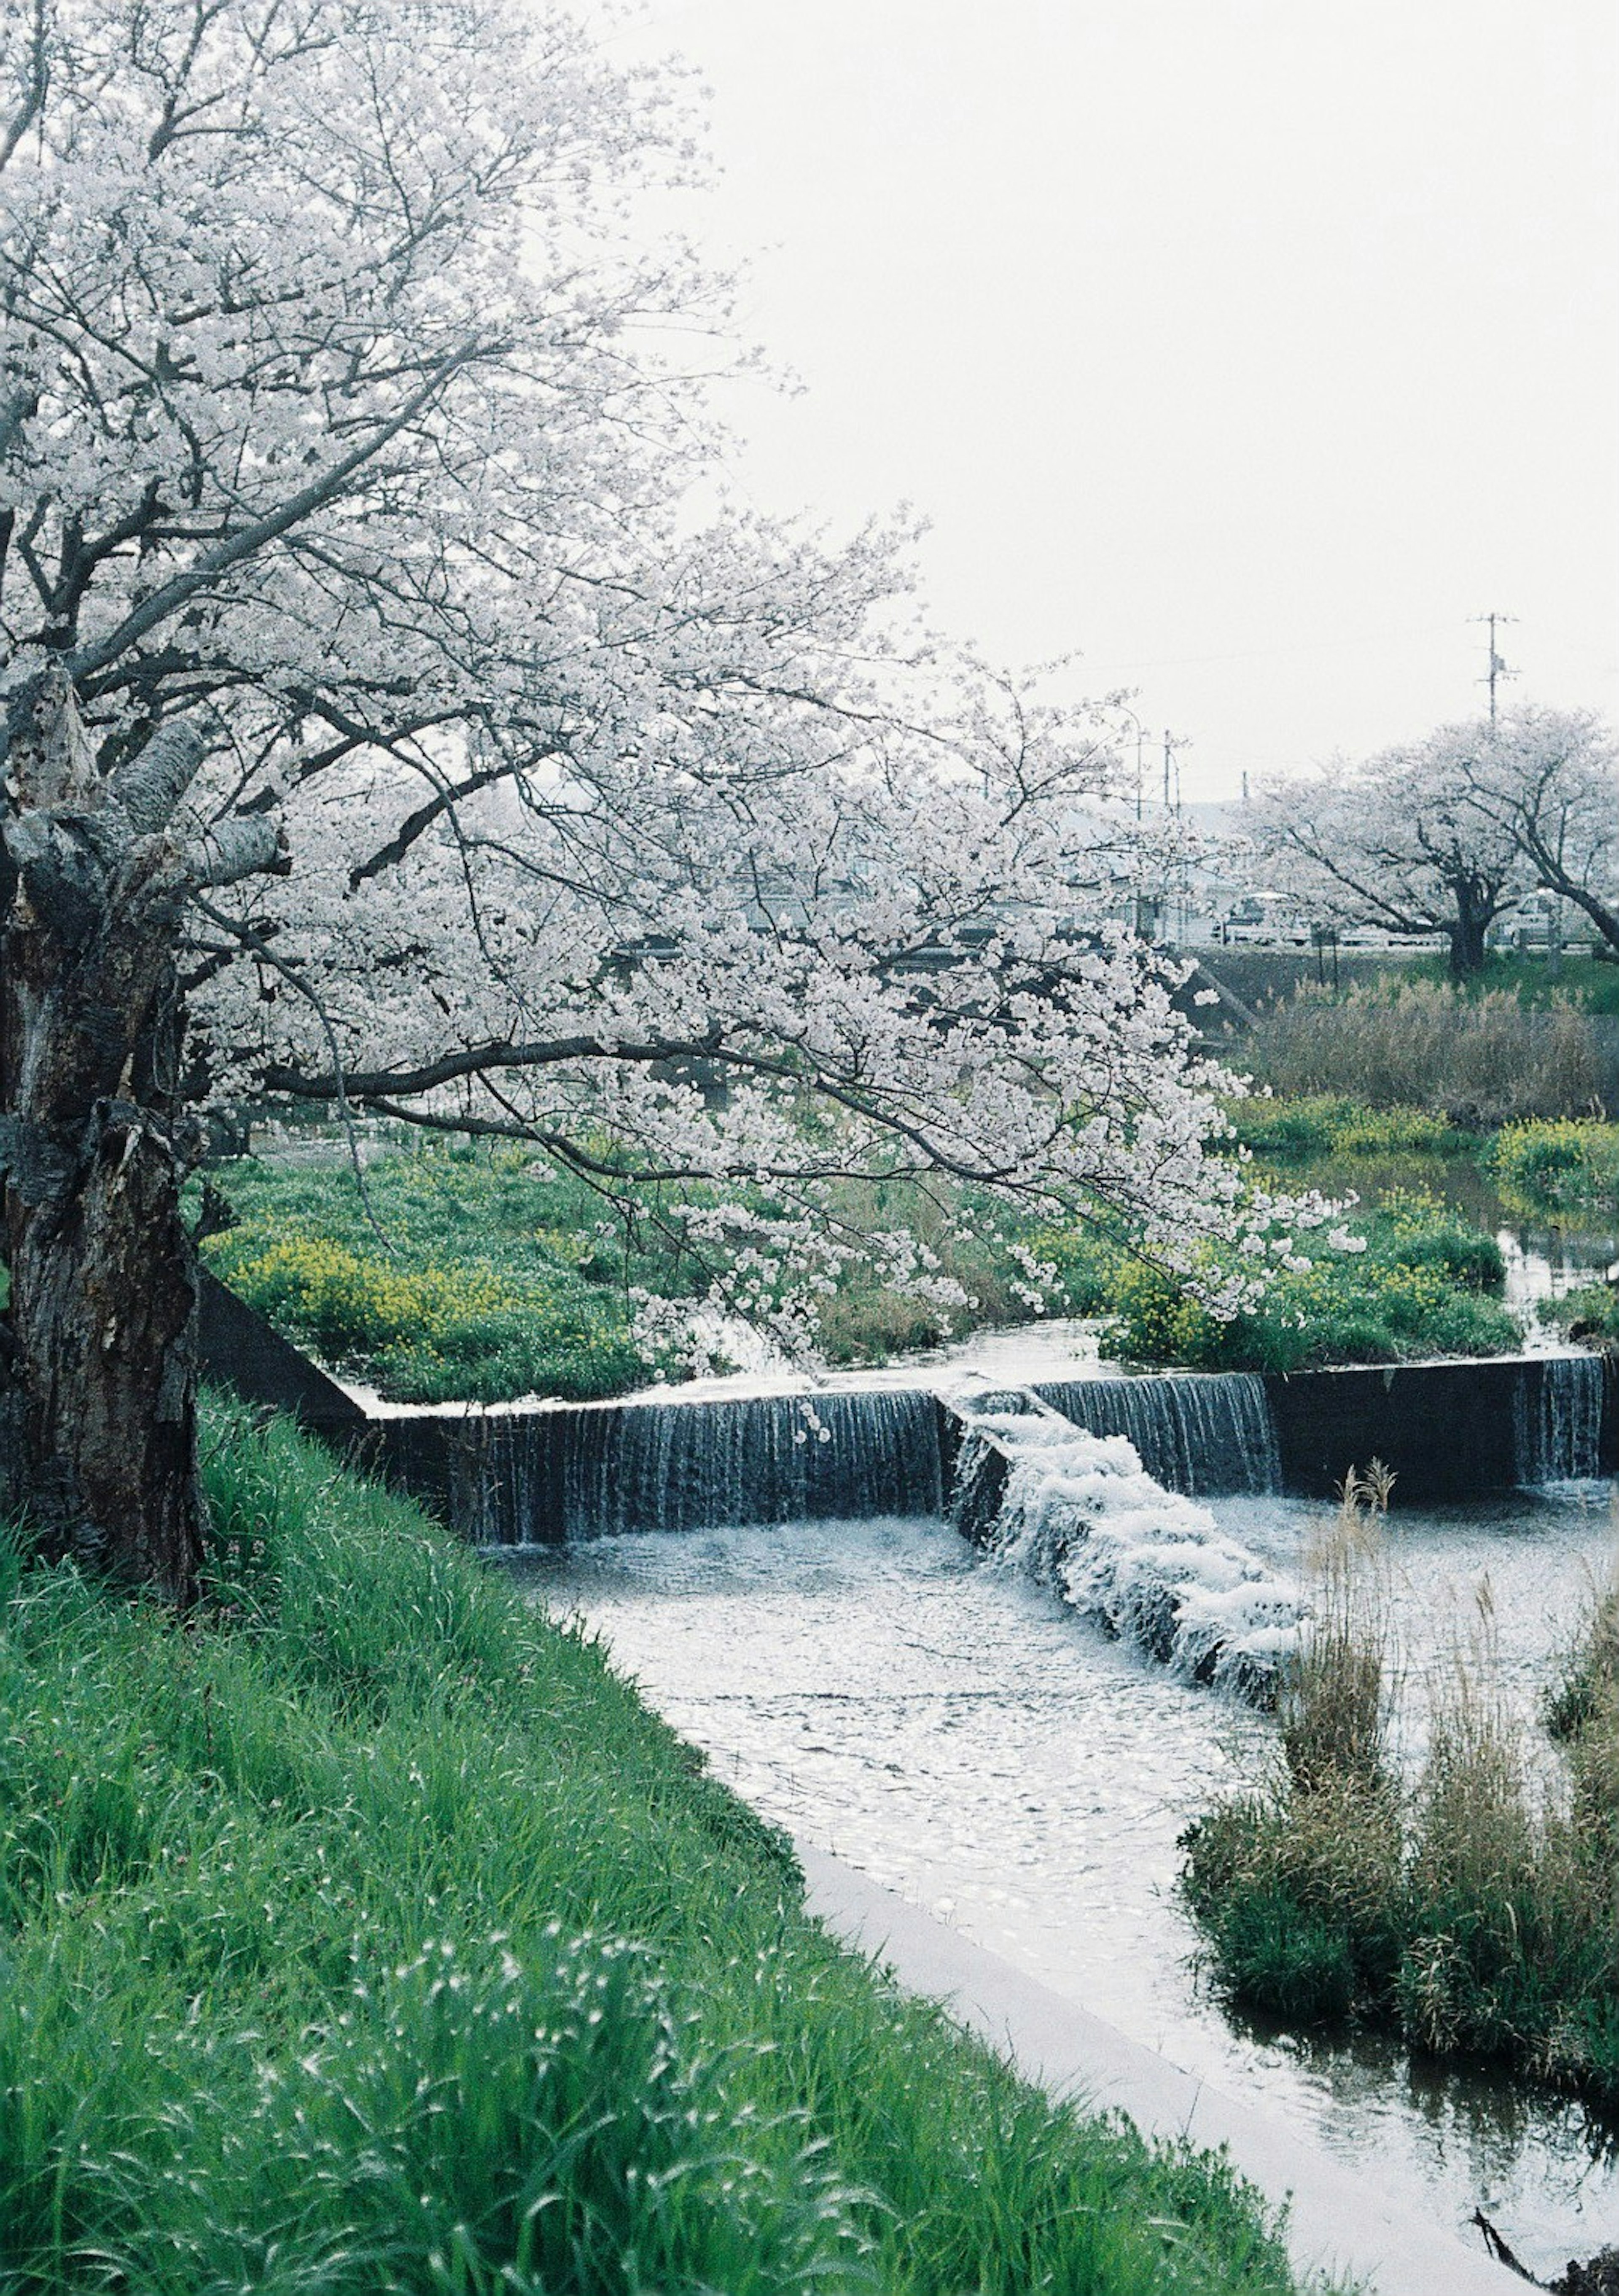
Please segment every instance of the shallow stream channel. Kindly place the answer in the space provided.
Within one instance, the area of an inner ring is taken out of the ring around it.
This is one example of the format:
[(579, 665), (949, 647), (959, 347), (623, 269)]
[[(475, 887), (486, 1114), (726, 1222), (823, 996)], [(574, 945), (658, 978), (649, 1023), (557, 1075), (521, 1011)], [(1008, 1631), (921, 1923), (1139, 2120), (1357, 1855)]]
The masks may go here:
[[(1280, 2036), (1229, 2013), (1198, 1971), (1197, 1932), (1177, 1898), (1178, 1835), (1214, 1796), (1260, 1777), (1275, 1757), (1275, 1724), (1219, 1690), (1195, 1686), (1076, 1611), (1009, 1556), (972, 1546), (940, 1518), (925, 1516), (608, 1536), (502, 1559), (550, 1612), (585, 1620), (652, 1703), (755, 1806), (1221, 2089), (1308, 2133), (1318, 2146), (1475, 2244), (1468, 2220), (1482, 2207), (1532, 2268), (1546, 2276), (1619, 2238), (1619, 2130), (1582, 2108), (1487, 2073), (1446, 2070), (1379, 2040)], [(1404, 1672), (1419, 1717), (1422, 1683), (1475, 1628), (1484, 1581), (1505, 1691), (1533, 1726), (1541, 1685), (1613, 1552), (1610, 1485), (1590, 1481), (1446, 1509), (1394, 1511), (1385, 1533)], [(1210, 1501), (1219, 1529), (1292, 1582), (1330, 1506), (1263, 1495)]]

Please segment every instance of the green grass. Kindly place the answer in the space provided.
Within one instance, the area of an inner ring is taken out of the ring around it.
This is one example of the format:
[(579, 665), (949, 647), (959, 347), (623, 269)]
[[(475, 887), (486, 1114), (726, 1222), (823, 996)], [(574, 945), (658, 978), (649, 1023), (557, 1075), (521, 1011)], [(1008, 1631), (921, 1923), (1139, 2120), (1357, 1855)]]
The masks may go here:
[(1226, 1112), (1233, 1128), (1228, 1149), (1246, 1148), (1269, 1162), (1280, 1164), (1329, 1156), (1378, 1157), (1404, 1153), (1448, 1156), (1473, 1152), (1479, 1144), (1478, 1135), (1451, 1126), (1440, 1114), (1407, 1105), (1378, 1109), (1349, 1097), (1327, 1094), (1288, 1097), (1258, 1097), (1229, 1104)]
[(1460, 994), (1476, 998), (1496, 990), (1509, 992), (1528, 1009), (1541, 1009), (1564, 999), (1594, 1014), (1619, 1014), (1619, 962), (1612, 955), (1599, 956), (1565, 950), (1554, 972), (1544, 953), (1491, 953), (1481, 973), (1460, 983), (1453, 982), (1443, 956), (1419, 956), (1410, 963), (1407, 977), (1457, 988)]
[(626, 1286), (647, 1279), (642, 1254), (578, 1183), (552, 1176), (527, 1155), (460, 1147), (380, 1157), (367, 1171), (364, 1193), (347, 1163), (234, 1161), (209, 1175), (234, 1212), (237, 1223), (203, 1245), (209, 1267), (291, 1340), (332, 1367), (370, 1381), (396, 1400), (499, 1400), (534, 1392), (582, 1400), (624, 1391), (653, 1377), (656, 1365), (634, 1337)]
[(505, 1583), (399, 1500), (354, 1481), (282, 1425), (261, 1434), (216, 1406), (207, 1474), (216, 1521), (211, 1607), (185, 1627), (94, 1589), (69, 1570), (4, 1563), (0, 1582), (0, 2285), (12, 2296), (96, 2289), (142, 2296), (780, 2296), (811, 2290), (1022, 2296), (1027, 2292), (1284, 2291), (1290, 2284), (1274, 2231), (1224, 2167), (1054, 2105), (804, 1918), (791, 1855), (614, 1676), (595, 1644), (547, 1624)]
[[(364, 1192), (335, 1148), (326, 1161), (239, 1160), (217, 1166), (209, 1176), (237, 1221), (202, 1247), (209, 1267), (297, 1345), (399, 1401), (504, 1400), (535, 1392), (579, 1400), (626, 1392), (678, 1366), (636, 1344), (630, 1298), (635, 1289), (672, 1300), (697, 1298), (724, 1256), (706, 1246), (701, 1260), (683, 1241), (683, 1205), (701, 1203), (705, 1191), (650, 1188), (642, 1206), (617, 1214), (586, 1185), (523, 1152), (469, 1145), (382, 1153), (368, 1165)], [(883, 1180), (837, 1184), (827, 1218), (854, 1234), (907, 1227), (964, 1298), (948, 1308), (888, 1286), (857, 1256), (821, 1304), (821, 1348), (832, 1364), (870, 1363), (936, 1345), (948, 1335), (1027, 1315), (1010, 1245), (1024, 1242), (1027, 1218), (983, 1190)], [(755, 1189), (743, 1199), (768, 1210), (768, 1200)]]
[[(368, 1170), (364, 1199), (346, 1163), (229, 1163), (212, 1175), (234, 1208), (238, 1224), (204, 1246), (211, 1268), (300, 1347), (402, 1401), (499, 1400), (536, 1392), (578, 1399), (625, 1392), (673, 1369), (635, 1343), (628, 1298), (634, 1287), (674, 1300), (698, 1293), (706, 1274), (682, 1242), (678, 1200), (654, 1201), (628, 1220), (613, 1221), (590, 1190), (517, 1152), (468, 1147), (380, 1155)], [(834, 1365), (882, 1362), (977, 1327), (1028, 1319), (1018, 1252), (1052, 1267), (1047, 1304), (1069, 1316), (1114, 1316), (1120, 1350), (1141, 1362), (1212, 1369), (1289, 1371), (1315, 1365), (1511, 1351), (1522, 1334), (1499, 1301), (1503, 1269), (1494, 1240), (1420, 1191), (1393, 1193), (1348, 1221), (1367, 1249), (1342, 1256), (1307, 1238), (1310, 1271), (1281, 1269), (1265, 1304), (1228, 1324), (1206, 1315), (1183, 1285), (1083, 1226), (1052, 1227), (977, 1190), (880, 1181), (839, 1185), (829, 1212), (853, 1234), (908, 1226), (967, 1299), (952, 1310), (888, 1287), (856, 1259), (822, 1304), (822, 1348)], [(1406, 1156), (1451, 1160), (1480, 1143), (1421, 1110), (1321, 1095), (1237, 1105), (1238, 1141), (1273, 1167), (1280, 1190), (1302, 1159)], [(1493, 1154), (1533, 1139), (1616, 1137), (1612, 1127), (1526, 1123), (1509, 1128)]]
[(1485, 1161), (1508, 1201), (1550, 1219), (1619, 1219), (1619, 1125), (1594, 1119), (1542, 1119), (1517, 1122), (1504, 1127), (1492, 1143)]
[(1551, 1320), (1564, 1326), (1570, 1339), (1577, 1341), (1619, 1342), (1619, 1285), (1594, 1283), (1575, 1289), (1546, 1305), (1542, 1312)]

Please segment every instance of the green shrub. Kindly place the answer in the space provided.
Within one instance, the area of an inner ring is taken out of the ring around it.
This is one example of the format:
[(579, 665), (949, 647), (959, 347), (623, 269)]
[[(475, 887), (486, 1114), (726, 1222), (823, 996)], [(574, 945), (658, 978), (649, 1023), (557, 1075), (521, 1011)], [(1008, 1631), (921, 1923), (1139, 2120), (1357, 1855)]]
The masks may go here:
[[(1430, 1355), (1484, 1355), (1513, 1350), (1523, 1341), (1520, 1325), (1491, 1294), (1504, 1286), (1504, 1264), (1495, 1242), (1415, 1192), (1386, 1197), (1383, 1209), (1345, 1224), (1364, 1242), (1360, 1252), (1337, 1250), (1322, 1238), (1305, 1235), (1298, 1256), (1311, 1259), (1306, 1268), (1281, 1267), (1272, 1272), (1271, 1289), (1258, 1306), (1223, 1322), (1201, 1306), (1189, 1284), (1155, 1267), (1122, 1258), (1110, 1284), (1123, 1350), (1136, 1360), (1201, 1369), (1287, 1372), (1336, 1363), (1397, 1361)], [(1210, 1251), (1210, 1272), (1233, 1265), (1230, 1257)]]
[(1473, 1226), (1423, 1189), (1385, 1190), (1363, 1223), (1374, 1255), (1392, 1266), (1434, 1269), (1465, 1290), (1498, 1296), (1505, 1287), (1505, 1259), (1495, 1237)]
[(1259, 1096), (1229, 1104), (1225, 1112), (1232, 1128), (1231, 1145), (1249, 1148), (1257, 1155), (1282, 1160), (1322, 1156), (1332, 1151), (1341, 1128), (1356, 1107), (1354, 1102), (1342, 1097), (1316, 1095), (1280, 1098)]
[(1230, 1145), (1245, 1147), (1264, 1160), (1284, 1162), (1337, 1156), (1381, 1156), (1402, 1153), (1455, 1153), (1474, 1145), (1473, 1136), (1423, 1108), (1410, 1106), (1373, 1107), (1360, 1100), (1334, 1094), (1288, 1097), (1257, 1096), (1227, 1105), (1226, 1113), (1234, 1131)]
[(1555, 1215), (1571, 1212), (1619, 1215), (1619, 1127), (1596, 1120), (1525, 1120), (1504, 1127), (1492, 1145), (1487, 1160), (1503, 1192), (1535, 1211)]
[[(706, 1243), (700, 1259), (683, 1241), (686, 1211), (707, 1209), (714, 1192), (694, 1184), (675, 1193), (649, 1185), (643, 1204), (609, 1220), (593, 1192), (517, 1152), (461, 1147), (379, 1155), (366, 1167), (364, 1197), (350, 1167), (338, 1162), (228, 1163), (211, 1175), (238, 1221), (203, 1246), (209, 1267), (295, 1342), (401, 1402), (498, 1401), (535, 1392), (579, 1400), (617, 1394), (681, 1366), (635, 1344), (628, 1300), (633, 1289), (675, 1301), (699, 1295), (727, 1255)], [(853, 1254), (820, 1304), (823, 1350), (834, 1363), (879, 1362), (983, 1324), (1023, 1321), (1031, 1312), (1026, 1259), (1047, 1259), (1045, 1230), (1026, 1211), (982, 1188), (895, 1177), (832, 1184), (826, 1213), (838, 1231), (856, 1236), (906, 1227), (923, 1249), (929, 1270), (961, 1295), (947, 1303), (885, 1283), (875, 1255)], [(1075, 1247), (1051, 1303), (1081, 1314), (1082, 1250)], [(780, 1210), (762, 1190), (742, 1192), (757, 1210)]]
[(1573, 1339), (1591, 1341), (1619, 1341), (1619, 1288), (1611, 1283), (1599, 1283), (1582, 1286), (1542, 1305), (1541, 1315), (1565, 1326)]

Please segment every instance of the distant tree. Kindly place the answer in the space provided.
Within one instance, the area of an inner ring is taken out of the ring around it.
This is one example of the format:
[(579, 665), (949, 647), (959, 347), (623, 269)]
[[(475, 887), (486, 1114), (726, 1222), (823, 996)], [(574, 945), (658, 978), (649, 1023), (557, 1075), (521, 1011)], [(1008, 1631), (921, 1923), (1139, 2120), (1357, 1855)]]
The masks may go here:
[(21, 0), (0, 8), (0, 690), (8, 752), (0, 811), (0, 1140), (29, 1496), (53, 1543), (184, 1601), (196, 1586), (202, 1530), (192, 1464), (195, 1265), (178, 1211), (200, 1094), (263, 1094), (530, 1144), (616, 1199), (645, 1184), (695, 1177), (684, 1235), (725, 1267), (737, 1305), (798, 1331), (851, 1252), (874, 1253), (897, 1279), (930, 1281), (926, 1254), (905, 1234), (852, 1237), (834, 1192), (847, 1176), (939, 1173), (1117, 1220), (1182, 1264), (1247, 1218), (1231, 1164), (1204, 1156), (1220, 1076), (1198, 1065), (1151, 964), (1116, 924), (1131, 892), (1130, 824), (1094, 803), (1110, 760), (1107, 728), (895, 636), (904, 566), (875, 532), (837, 552), (737, 512), (698, 522), (688, 482), (713, 464), (707, 418), (676, 353), (708, 344), (724, 303), (680, 248), (642, 246), (626, 207), (639, 183), (686, 167), (685, 129), (662, 78), (613, 71), (565, 12), (504, 0)]
[(1301, 779), (1271, 781), (1263, 786), (1247, 821), (1255, 855), (1269, 887), (1285, 891), (1320, 921), (1445, 938), (1452, 975), (1466, 978), (1484, 966), (1487, 928), (1532, 881), (1517, 835), (1476, 803), (1472, 768), (1475, 751), (1468, 728), (1445, 727), (1416, 744), (1391, 749), (1357, 765), (1340, 763)]
[(1593, 714), (1526, 707), (1502, 715), (1498, 722), (1455, 729), (1457, 758), (1474, 811), (1512, 842), (1535, 884), (1577, 906), (1605, 941), (1619, 953), (1619, 751), (1612, 730)]

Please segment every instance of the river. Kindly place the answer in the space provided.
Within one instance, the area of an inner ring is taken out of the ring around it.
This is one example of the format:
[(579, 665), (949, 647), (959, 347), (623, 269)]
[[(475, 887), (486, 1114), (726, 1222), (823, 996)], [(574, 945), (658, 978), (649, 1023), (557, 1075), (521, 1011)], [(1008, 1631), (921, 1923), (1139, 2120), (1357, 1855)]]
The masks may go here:
[[(1619, 2131), (1581, 2107), (1488, 2074), (1449, 2072), (1379, 2041), (1290, 2038), (1226, 2013), (1197, 1968), (1197, 1934), (1176, 1897), (1177, 1836), (1212, 1797), (1260, 1775), (1275, 1753), (1271, 1723), (1115, 1644), (1026, 1577), (971, 1548), (941, 1521), (919, 1518), (610, 1537), (507, 1563), (549, 1611), (585, 1620), (653, 1703), (754, 1804), (1195, 2072), (1310, 2129), (1321, 2146), (1457, 2229), (1482, 2205), (1532, 2266), (1547, 2273), (1619, 2237)], [(1487, 1578), (1504, 1693), (1532, 1727), (1538, 1687), (1614, 1544), (1607, 1488), (1590, 1484), (1451, 1510), (1396, 1512), (1386, 1537), (1417, 1730), (1422, 1683), (1475, 1620), (1476, 1590)], [(1302, 1501), (1247, 1497), (1213, 1503), (1222, 1529), (1289, 1571), (1324, 1512)]]

